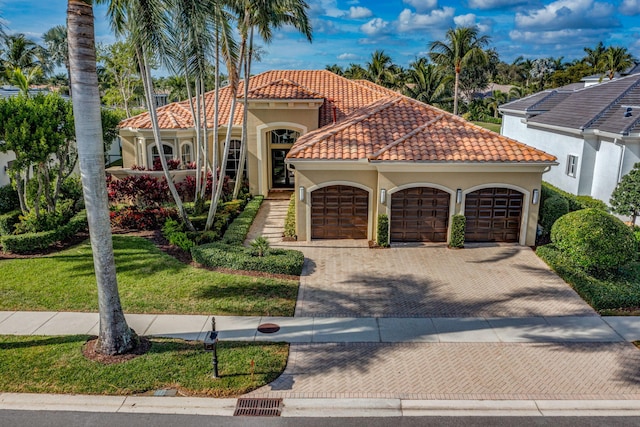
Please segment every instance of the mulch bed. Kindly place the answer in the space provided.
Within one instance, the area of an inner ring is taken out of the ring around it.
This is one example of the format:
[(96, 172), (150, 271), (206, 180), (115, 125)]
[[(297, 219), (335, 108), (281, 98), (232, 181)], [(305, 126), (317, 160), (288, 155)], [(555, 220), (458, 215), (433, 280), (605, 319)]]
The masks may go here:
[(139, 336), (138, 339), (138, 345), (131, 351), (125, 354), (113, 355), (106, 355), (96, 351), (96, 345), (99, 337), (93, 336), (85, 344), (82, 349), (82, 353), (87, 359), (107, 365), (121, 363), (131, 360), (148, 352), (151, 347), (151, 343), (149, 339)]

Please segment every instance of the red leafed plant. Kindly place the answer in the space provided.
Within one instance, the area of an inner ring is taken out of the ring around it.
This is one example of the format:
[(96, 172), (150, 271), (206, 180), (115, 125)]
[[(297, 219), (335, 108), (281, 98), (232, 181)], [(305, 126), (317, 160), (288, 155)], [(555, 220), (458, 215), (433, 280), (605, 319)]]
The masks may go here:
[(133, 176), (128, 176), (120, 180), (108, 179), (108, 194), (110, 202), (116, 204), (128, 204), (136, 206), (141, 209), (152, 207), (158, 207), (168, 202), (170, 198), (167, 184), (164, 178), (159, 179), (148, 175), (137, 175)]

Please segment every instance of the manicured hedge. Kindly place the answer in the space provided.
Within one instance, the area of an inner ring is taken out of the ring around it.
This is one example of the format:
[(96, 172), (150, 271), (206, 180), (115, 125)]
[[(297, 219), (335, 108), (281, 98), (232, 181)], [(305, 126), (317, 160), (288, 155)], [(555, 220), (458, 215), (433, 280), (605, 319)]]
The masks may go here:
[(588, 208), (595, 208), (607, 212), (609, 211), (608, 205), (602, 201), (586, 195), (578, 196), (568, 193), (546, 182), (542, 182), (541, 191), (541, 205), (544, 205), (545, 201), (549, 198), (556, 196), (566, 199), (569, 205), (569, 211), (571, 212)]
[(389, 217), (385, 214), (378, 214), (377, 233), (377, 244), (382, 247), (387, 247), (390, 245), (389, 232)]
[(540, 218), (539, 222), (546, 233), (550, 233), (553, 224), (561, 217), (569, 212), (569, 203), (567, 199), (559, 195), (555, 195), (545, 200), (540, 209)]
[(585, 301), (598, 311), (625, 308), (634, 308), (640, 306), (640, 283), (637, 278), (639, 273), (640, 267), (637, 263), (632, 263), (624, 267), (615, 274), (602, 278), (592, 276), (582, 268), (574, 264), (569, 256), (561, 251), (554, 244), (550, 244), (536, 248), (537, 255), (543, 260), (564, 280), (572, 286)]
[(295, 203), (295, 191), (291, 196), (287, 212), (285, 219), (284, 228), (284, 237), (293, 239), (296, 238), (296, 219), (295, 214), (296, 216)]
[(68, 223), (54, 230), (43, 232), (4, 236), (0, 237), (0, 243), (4, 252), (23, 253), (45, 250), (55, 243), (66, 240), (81, 231), (87, 229), (87, 219), (85, 211), (81, 211), (68, 221)]
[(230, 224), (222, 238), (222, 242), (228, 244), (242, 244), (247, 236), (250, 227), (258, 211), (263, 200), (263, 196), (256, 196), (249, 201), (248, 201), (242, 213)]
[(15, 226), (19, 221), (19, 218), (21, 214), (21, 210), (16, 210), (0, 215), (0, 236), (13, 234)]
[(235, 244), (234, 245), (217, 242), (192, 248), (191, 251), (193, 259), (197, 262), (208, 267), (220, 267), (238, 270), (259, 271), (277, 274), (300, 275), (302, 271), (304, 260), (304, 256), (301, 251), (269, 248), (265, 256), (260, 257), (253, 254), (252, 248), (248, 248), (241, 245)]
[(454, 248), (463, 248), (464, 246), (465, 235), (466, 221), (466, 216), (459, 214), (452, 216), (451, 233), (449, 247)]
[(0, 214), (8, 213), (19, 208), (20, 207), (19, 202), (18, 194), (15, 189), (14, 190), (10, 184), (0, 187)]

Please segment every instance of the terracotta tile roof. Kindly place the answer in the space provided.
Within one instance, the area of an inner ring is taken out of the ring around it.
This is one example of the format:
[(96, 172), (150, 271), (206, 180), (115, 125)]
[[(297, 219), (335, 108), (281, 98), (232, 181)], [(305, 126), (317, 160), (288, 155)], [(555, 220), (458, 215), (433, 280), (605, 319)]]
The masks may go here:
[(534, 162), (546, 163), (555, 161), (556, 157), (516, 141), (472, 124), (463, 119), (436, 108), (396, 94), (396, 96), (384, 98), (360, 110), (345, 120), (314, 131), (300, 137), (288, 155), (288, 159), (309, 160), (354, 160), (418, 162)]
[[(273, 70), (251, 77), (250, 86), (251, 97), (255, 99), (265, 99), (269, 96), (281, 95), (288, 99), (325, 99), (324, 103), (320, 109), (319, 125), (324, 126), (333, 122), (335, 117), (338, 122), (357, 110), (378, 100), (387, 95), (388, 90), (372, 84), (365, 84), (347, 79), (325, 70), (299, 70), (295, 71)], [(157, 110), (161, 129), (193, 128), (193, 122), (187, 100), (166, 105)], [(219, 122), (220, 126), (226, 126), (229, 115), (229, 106), (231, 102), (231, 91), (228, 86), (220, 90), (220, 111)], [(152, 128), (147, 112), (120, 122), (120, 128), (148, 129)], [(207, 119), (210, 126), (213, 122), (214, 91), (206, 93)], [(234, 118), (234, 125), (239, 126), (242, 122), (241, 105), (239, 101)], [(242, 97), (243, 85), (241, 81), (238, 93)], [(176, 118), (175, 123), (169, 116)], [(291, 98), (294, 96), (301, 96), (301, 98)]]

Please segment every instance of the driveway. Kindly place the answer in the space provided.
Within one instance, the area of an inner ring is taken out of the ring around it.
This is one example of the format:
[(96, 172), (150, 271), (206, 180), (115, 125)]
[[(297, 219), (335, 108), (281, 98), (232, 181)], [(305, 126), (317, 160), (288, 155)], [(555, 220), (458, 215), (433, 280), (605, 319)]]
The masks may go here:
[(295, 316), (364, 317), (521, 317), (544, 316), (588, 316), (597, 314), (569, 286), (546, 266), (530, 248), (512, 245), (473, 245), (460, 250), (447, 249), (444, 245), (423, 244), (399, 245), (386, 249), (370, 249), (365, 241), (336, 240), (332, 241), (297, 242), (284, 245), (304, 251), (306, 259)]

